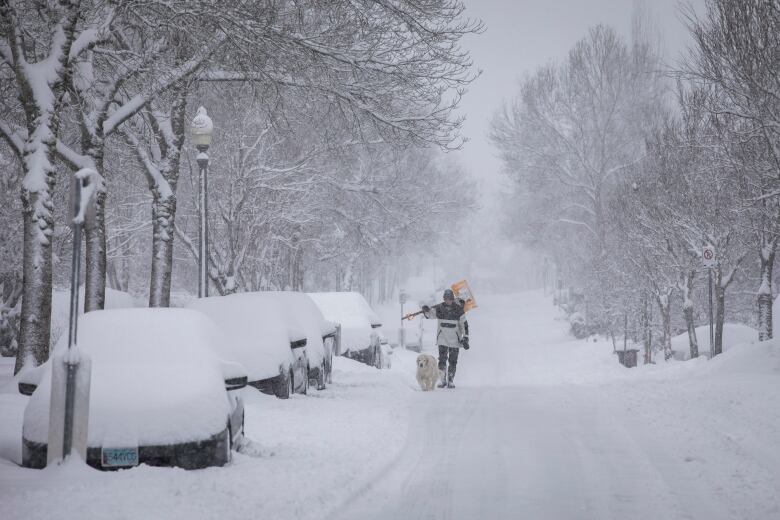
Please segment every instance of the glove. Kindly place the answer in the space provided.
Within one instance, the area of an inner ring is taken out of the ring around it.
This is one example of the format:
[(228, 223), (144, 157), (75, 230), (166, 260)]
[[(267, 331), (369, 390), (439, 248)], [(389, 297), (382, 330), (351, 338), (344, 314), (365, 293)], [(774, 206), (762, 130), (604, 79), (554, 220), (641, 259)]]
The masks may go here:
[(424, 313), (428, 313), (430, 311), (430, 307), (426, 305), (423, 305), (421, 308)]
[(469, 338), (467, 337), (463, 337), (461, 341), (461, 343), (464, 349), (467, 350), (470, 348), (469, 345)]

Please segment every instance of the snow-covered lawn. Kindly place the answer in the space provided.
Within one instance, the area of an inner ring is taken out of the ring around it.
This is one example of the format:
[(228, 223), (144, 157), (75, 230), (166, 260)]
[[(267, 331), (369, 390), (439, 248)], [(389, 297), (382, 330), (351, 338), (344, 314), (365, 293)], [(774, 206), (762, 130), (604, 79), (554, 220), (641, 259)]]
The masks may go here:
[(480, 295), (480, 308), (469, 313), (472, 348), (461, 354), (455, 389), (420, 393), (414, 380), (414, 353), (395, 350), (392, 370), (381, 371), (338, 357), (332, 386), (284, 401), (247, 390), (247, 444), (228, 467), (195, 471), (142, 467), (107, 474), (75, 466), (35, 471), (17, 467), (22, 409), (27, 398), (16, 395), (8, 382), (12, 364), (3, 360), (0, 392), (0, 516), (15, 518), (214, 518), (226, 516), (284, 519), (448, 518), (621, 519), (780, 519), (780, 341), (734, 345), (715, 360), (675, 361), (630, 369), (619, 366), (610, 341), (574, 340), (566, 335), (567, 323), (540, 292), (506, 296)]

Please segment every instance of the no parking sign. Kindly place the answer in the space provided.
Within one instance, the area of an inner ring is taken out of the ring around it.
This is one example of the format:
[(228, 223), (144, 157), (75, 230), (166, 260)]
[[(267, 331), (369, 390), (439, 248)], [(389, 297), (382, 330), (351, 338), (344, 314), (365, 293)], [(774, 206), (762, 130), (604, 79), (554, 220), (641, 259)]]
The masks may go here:
[(714, 268), (716, 263), (715, 258), (715, 248), (711, 245), (707, 245), (703, 247), (702, 256), (702, 261), (703, 267), (709, 269)]

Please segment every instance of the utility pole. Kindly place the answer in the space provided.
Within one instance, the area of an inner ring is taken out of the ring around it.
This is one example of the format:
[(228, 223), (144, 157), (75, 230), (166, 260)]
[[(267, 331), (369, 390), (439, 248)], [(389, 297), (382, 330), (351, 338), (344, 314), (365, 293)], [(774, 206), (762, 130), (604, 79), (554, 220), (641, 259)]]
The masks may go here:
[(702, 258), (703, 266), (708, 272), (709, 300), (709, 345), (710, 359), (714, 358), (714, 332), (713, 309), (712, 287), (713, 289), (712, 270), (716, 266), (715, 252), (714, 247), (710, 245), (705, 245), (702, 252)]

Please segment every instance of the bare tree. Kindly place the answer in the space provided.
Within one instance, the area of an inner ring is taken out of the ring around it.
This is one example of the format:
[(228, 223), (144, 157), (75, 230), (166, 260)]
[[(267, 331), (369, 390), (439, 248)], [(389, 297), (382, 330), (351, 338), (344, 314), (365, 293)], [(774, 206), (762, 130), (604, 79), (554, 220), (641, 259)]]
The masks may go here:
[(24, 226), (23, 281), (19, 350), (15, 367), (16, 374), (28, 363), (38, 365), (48, 359), (52, 276), (51, 238), (54, 226), (52, 194), (56, 169), (54, 162), (64, 96), (73, 61), (94, 40), (95, 32), (78, 28), (81, 11), (80, 1), (58, 1), (39, 6), (5, 1), (0, 3), (0, 54), (3, 72), (11, 74), (17, 105), (10, 107), (0, 120), (0, 132), (21, 160), (24, 176), (22, 184), (22, 210)]
[(777, 36), (780, 29), (780, 10), (775, 2), (758, 0), (708, 0), (706, 11), (700, 18), (691, 9), (687, 13), (688, 24), (695, 40), (695, 46), (686, 61), (684, 75), (717, 89), (717, 95), (709, 96), (707, 109), (721, 120), (723, 142), (732, 153), (733, 166), (737, 174), (749, 179), (753, 194), (753, 224), (762, 278), (757, 293), (760, 339), (772, 338), (771, 283), (778, 233), (777, 195), (780, 191), (776, 181), (780, 175), (780, 80), (776, 72), (780, 64), (780, 41)]

